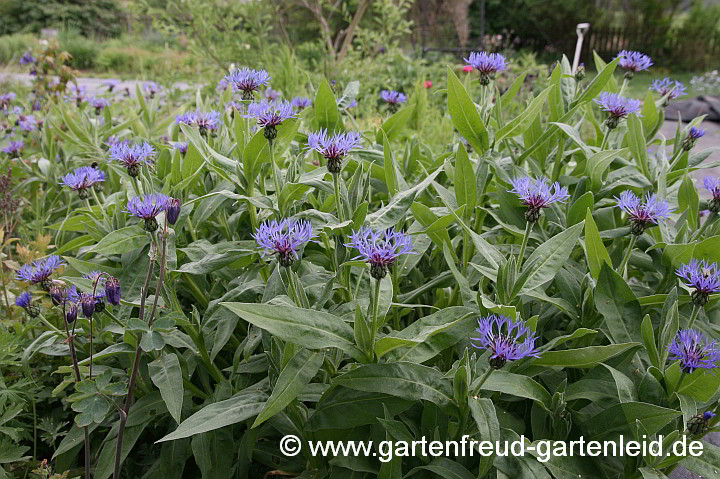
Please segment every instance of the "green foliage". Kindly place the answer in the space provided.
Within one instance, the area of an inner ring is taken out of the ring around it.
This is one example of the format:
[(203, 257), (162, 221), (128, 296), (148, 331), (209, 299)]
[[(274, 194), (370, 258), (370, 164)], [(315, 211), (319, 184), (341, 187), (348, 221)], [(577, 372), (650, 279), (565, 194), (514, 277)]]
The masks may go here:
[(0, 6), (0, 17), (4, 19), (0, 27), (0, 34), (6, 35), (18, 32), (38, 32), (44, 28), (71, 28), (76, 29), (86, 36), (118, 36), (122, 31), (121, 10), (118, 2), (114, 0), (6, 0)]

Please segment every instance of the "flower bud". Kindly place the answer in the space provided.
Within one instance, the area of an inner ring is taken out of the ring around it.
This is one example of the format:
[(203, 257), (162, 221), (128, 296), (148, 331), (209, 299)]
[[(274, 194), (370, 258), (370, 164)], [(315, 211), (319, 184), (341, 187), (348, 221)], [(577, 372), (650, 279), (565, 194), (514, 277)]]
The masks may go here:
[(121, 296), (121, 288), (120, 283), (118, 279), (114, 277), (109, 277), (105, 282), (105, 291), (106, 297), (109, 303), (113, 305), (119, 305)]
[(95, 310), (95, 306), (96, 302), (95, 298), (91, 295), (87, 294), (83, 294), (80, 300), (81, 305), (83, 314), (86, 318), (91, 318)]
[(172, 198), (168, 203), (166, 210), (166, 217), (169, 224), (174, 225), (178, 220), (182, 205), (181, 200), (176, 198)]
[(77, 307), (74, 303), (69, 303), (66, 310), (65, 315), (65, 319), (68, 324), (73, 323), (77, 318)]

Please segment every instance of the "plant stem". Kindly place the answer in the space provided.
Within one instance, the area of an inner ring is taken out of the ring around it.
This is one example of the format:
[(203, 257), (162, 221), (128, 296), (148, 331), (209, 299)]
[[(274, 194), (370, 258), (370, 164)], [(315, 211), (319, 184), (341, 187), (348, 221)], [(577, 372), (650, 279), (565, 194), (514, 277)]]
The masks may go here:
[[(128, 385), (128, 391), (125, 403), (120, 413), (120, 421), (117, 436), (117, 443), (113, 479), (120, 479), (121, 461), (124, 432), (127, 421), (129, 409), (132, 403), (133, 397), (133, 391), (139, 369), (141, 354), (141, 348), (140, 346), (141, 338), (136, 335), (136, 346), (134, 359)], [(155, 262), (154, 258), (151, 258), (141, 295), (139, 314), (139, 319), (144, 322), (146, 298), (148, 294), (150, 281), (151, 281)]]
[(621, 97), (625, 89), (629, 82), (628, 78), (624, 78), (623, 81), (623, 83), (620, 90), (618, 94)]
[(534, 225), (534, 222), (527, 221), (526, 226), (525, 232), (522, 243), (521, 247), (516, 264), (516, 276), (520, 272), (524, 257), (525, 252), (532, 229)]
[[(71, 359), (76, 378), (76, 383), (82, 382), (82, 377), (80, 371), (77, 358), (76, 350), (74, 344), (74, 332), (73, 334), (69, 331), (65, 312), (65, 306), (63, 306), (63, 319), (65, 327), (65, 330), (70, 351)], [(85, 479), (90, 479), (90, 466), (91, 462), (90, 459), (91, 454), (90, 445), (89, 429), (88, 426), (84, 426), (84, 443)]]
[(344, 213), (345, 213), (342, 201), (342, 198), (340, 194), (339, 181), (339, 173), (332, 173), (334, 187), (335, 201), (337, 215), (341, 223), (345, 221)]
[(478, 384), (477, 384), (472, 392), (471, 396), (477, 396), (480, 392), (481, 389), (483, 385), (487, 380), (493, 372), (495, 370), (491, 367), (489, 367), (485, 373), (481, 377)]
[(378, 321), (379, 297), (381, 281), (375, 278), (375, 285), (373, 298), (372, 325), (372, 329), (371, 340), (370, 344), (374, 352), (374, 346), (376, 333), (378, 328)]
[(691, 329), (694, 323), (699, 315), (700, 309), (701, 308), (694, 304), (693, 308), (687, 327), (687, 329)]
[(609, 141), (609, 137), (612, 131), (612, 130), (608, 128), (603, 138), (603, 140), (600, 147), (600, 151), (603, 151), (607, 145), (608, 141)]
[(279, 178), (278, 175), (278, 171), (274, 156), (274, 143), (272, 140), (268, 140), (269, 148), (271, 169), (272, 173), (275, 191), (276, 196), (278, 200), (278, 209), (280, 209), (280, 204), (279, 200), (281, 191)]
[(630, 243), (623, 259), (617, 270), (620, 275), (625, 276), (625, 270), (631, 256), (632, 251), (637, 240), (637, 236), (633, 234), (630, 239)]
[(108, 228), (112, 228), (112, 226), (108, 217), (104, 209), (104, 205), (101, 202), (94, 188), (90, 186), (89, 190), (90, 189), (93, 195), (95, 201), (100, 208), (102, 215), (104, 220), (108, 226)]
[(711, 211), (707, 218), (695, 233), (691, 239), (693, 241), (699, 239), (712, 222), (714, 221), (717, 216), (717, 212)]

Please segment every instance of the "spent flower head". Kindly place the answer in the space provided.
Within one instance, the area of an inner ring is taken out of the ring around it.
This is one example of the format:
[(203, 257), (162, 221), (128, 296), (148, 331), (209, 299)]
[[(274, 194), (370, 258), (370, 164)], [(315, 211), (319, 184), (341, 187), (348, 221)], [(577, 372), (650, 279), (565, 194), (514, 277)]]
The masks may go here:
[(227, 75), (224, 78), (232, 87), (235, 92), (242, 92), (242, 98), (245, 100), (251, 100), (253, 97), (253, 93), (259, 89), (259, 87), (268, 85), (271, 78), (267, 71), (263, 70), (256, 70), (248, 68), (244, 68), (240, 69), (234, 69)]
[(643, 116), (639, 113), (642, 109), (643, 103), (639, 100), (624, 97), (613, 93), (603, 92), (593, 101), (599, 105), (603, 111), (607, 111), (609, 115), (605, 122), (609, 129), (614, 129), (619, 123), (623, 119), (634, 113), (639, 116)]
[(109, 157), (111, 161), (115, 161), (120, 163), (127, 169), (130, 176), (135, 177), (139, 175), (141, 166), (144, 164), (150, 166), (154, 163), (155, 149), (147, 142), (132, 144), (126, 141), (122, 141), (110, 145)]
[(361, 136), (358, 132), (336, 133), (329, 137), (326, 128), (317, 132), (309, 133), (308, 138), (307, 148), (312, 149), (320, 153), (326, 158), (328, 171), (332, 173), (340, 173), (342, 166), (342, 159), (349, 154), (350, 151), (358, 147), (361, 141)]
[(535, 345), (537, 337), (524, 321), (520, 320), (515, 321), (503, 315), (490, 314), (490, 315), (479, 319), (476, 331), (480, 335), (471, 339), (475, 348), (488, 350), (492, 353), (489, 359), (490, 366), (495, 369), (500, 369), (509, 361), (519, 360), (528, 357), (541, 357)]
[(702, 332), (692, 329), (685, 329), (678, 331), (674, 339), (668, 348), (669, 354), (668, 359), (672, 361), (676, 360), (680, 360), (680, 366), (683, 372), (690, 374), (697, 369), (713, 369), (720, 366), (720, 348), (715, 341), (709, 341)]
[(170, 199), (167, 195), (154, 193), (141, 196), (143, 197), (138, 196), (131, 198), (127, 205), (126, 211), (132, 215), (145, 221), (145, 230), (149, 232), (153, 232), (157, 229), (158, 225), (156, 218), (158, 214), (166, 210)]
[(51, 283), (50, 277), (55, 270), (61, 266), (66, 265), (60, 256), (52, 255), (40, 260), (34, 261), (30, 264), (23, 265), (16, 273), (16, 280), (23, 281), (32, 284), (40, 284), (46, 291), (50, 291)]
[(691, 417), (687, 424), (688, 431), (690, 434), (702, 436), (708, 431), (709, 426), (709, 422), (716, 417), (715, 413), (711, 411), (706, 411), (702, 413), (699, 413)]
[(549, 180), (543, 177), (535, 180), (529, 177), (521, 177), (510, 180), (513, 188), (508, 191), (517, 195), (528, 209), (525, 214), (527, 221), (533, 223), (537, 222), (541, 214), (541, 210), (556, 202), (564, 203), (570, 196), (566, 187), (562, 187), (558, 181), (550, 185)]
[(299, 248), (314, 238), (312, 225), (309, 221), (287, 218), (278, 222), (277, 220), (267, 221), (261, 224), (253, 235), (258, 246), (263, 249), (263, 255), (277, 255), (278, 261), (281, 266), (287, 267), (291, 266), (298, 257), (297, 252)]
[(647, 193), (644, 200), (637, 196), (630, 190), (626, 190), (621, 193), (619, 197), (615, 197), (618, 207), (628, 214), (631, 225), (631, 230), (634, 235), (638, 236), (642, 234), (647, 227), (656, 224), (662, 219), (667, 219), (673, 210), (670, 206), (668, 202), (656, 196), (655, 194)]
[(91, 166), (84, 166), (77, 168), (64, 176), (59, 184), (61, 184), (70, 188), (74, 191), (77, 191), (81, 199), (85, 199), (89, 197), (88, 189), (97, 184), (105, 181), (105, 172)]
[(652, 60), (649, 56), (637, 51), (621, 50), (615, 58), (622, 57), (618, 63), (620, 67), (626, 70), (625, 77), (629, 79), (633, 77), (636, 72), (648, 70), (653, 64)]
[(692, 259), (689, 263), (681, 265), (676, 271), (676, 275), (685, 281), (686, 286), (693, 288), (692, 299), (693, 303), (697, 306), (703, 306), (708, 302), (710, 294), (720, 292), (720, 270), (715, 262), (711, 263), (705, 260), (700, 260)]
[(498, 53), (476, 52), (471, 52), (469, 58), (464, 59), (467, 64), (480, 72), (480, 83), (484, 86), (488, 85), (495, 75), (497, 73), (505, 70), (507, 66), (507, 63), (504, 56)]
[(376, 231), (366, 225), (357, 231), (353, 231), (346, 246), (354, 248), (360, 253), (355, 259), (363, 259), (370, 264), (372, 277), (378, 280), (382, 279), (387, 273), (389, 266), (393, 265), (399, 256), (407, 254), (415, 254), (412, 250), (412, 240), (410, 236), (400, 231), (396, 231), (392, 228)]

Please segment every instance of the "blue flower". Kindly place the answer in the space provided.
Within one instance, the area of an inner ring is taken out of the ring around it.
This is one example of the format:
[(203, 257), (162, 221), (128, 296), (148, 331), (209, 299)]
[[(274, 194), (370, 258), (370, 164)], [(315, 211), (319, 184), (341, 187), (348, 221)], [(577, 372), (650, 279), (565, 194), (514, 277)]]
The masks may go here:
[(108, 92), (111, 92), (121, 84), (121, 81), (116, 79), (108, 79), (103, 82), (103, 85), (107, 88)]
[(98, 114), (106, 107), (110, 107), (110, 102), (108, 99), (100, 97), (91, 97), (88, 101), (89, 105), (95, 109)]
[(475, 348), (488, 350), (492, 353), (489, 359), (491, 367), (498, 369), (502, 368), (507, 361), (512, 361), (530, 357), (540, 357), (539, 353), (535, 346), (536, 335), (523, 320), (514, 321), (506, 316), (493, 314), (478, 319), (478, 327), (476, 331), (480, 336), (471, 339)]
[(181, 124), (192, 125), (195, 123), (197, 114), (191, 110), (180, 115), (177, 115), (175, 121), (177, 124)]
[(215, 111), (202, 112), (197, 110), (194, 124), (197, 126), (201, 134), (206, 135), (208, 131), (213, 131), (217, 129), (220, 121), (221, 116), (219, 112)]
[(270, 101), (274, 101), (280, 96), (280, 92), (277, 91), (269, 87), (265, 90), (264, 94), (265, 98), (269, 100)]
[(148, 94), (151, 99), (158, 93), (163, 89), (156, 83), (154, 82), (145, 82), (143, 86), (143, 88), (147, 94)]
[(621, 57), (618, 65), (627, 71), (626, 76), (629, 74), (630, 79), (634, 73), (641, 71), (648, 70), (653, 64), (652, 60), (649, 56), (637, 51), (621, 50), (615, 58)]
[(187, 153), (188, 147), (189, 146), (187, 142), (174, 142), (173, 144), (172, 142), (172, 147), (183, 155)]
[(133, 216), (144, 220), (146, 231), (151, 232), (155, 231), (158, 226), (156, 216), (160, 213), (166, 210), (170, 199), (167, 195), (161, 194), (148, 194), (141, 197), (137, 196), (130, 199), (128, 203), (125, 211)]
[(66, 265), (60, 257), (55, 255), (51, 255), (44, 259), (35, 261), (31, 264), (27, 264), (23, 266), (16, 272), (16, 280), (27, 282), (31, 284), (36, 284), (41, 283), (44, 289), (49, 290), (50, 286), (49, 278), (55, 270), (61, 266)]
[(24, 133), (28, 133), (28, 132), (37, 130), (38, 126), (38, 122), (34, 115), (22, 115), (18, 118), (17, 125)]
[(657, 224), (660, 219), (667, 219), (673, 210), (665, 200), (658, 198), (655, 194), (647, 193), (644, 201), (629, 190), (621, 192), (620, 197), (615, 197), (618, 207), (627, 213), (632, 224), (632, 233), (636, 235), (641, 235), (647, 227), (653, 224)]
[(643, 116), (639, 113), (643, 105), (642, 101), (628, 98), (607, 92), (603, 92), (593, 101), (602, 107), (601, 109), (609, 113), (609, 117), (606, 121), (606, 125), (611, 129), (615, 128), (619, 124), (620, 120), (634, 113), (638, 116)]
[(527, 220), (533, 223), (539, 220), (541, 209), (549, 207), (552, 203), (559, 202), (565, 202), (570, 196), (566, 187), (561, 187), (558, 181), (550, 185), (546, 177), (535, 180), (529, 177), (520, 177), (510, 180), (513, 188), (508, 191), (517, 195), (528, 209), (525, 214)]
[(703, 180), (703, 184), (706, 189), (711, 192), (712, 196), (713, 197), (708, 206), (709, 210), (715, 212), (715, 213), (720, 212), (720, 178), (710, 176), (706, 176)]
[(504, 56), (498, 53), (476, 52), (471, 52), (469, 58), (464, 59), (466, 63), (472, 66), (472, 67), (480, 72), (480, 83), (485, 86), (489, 84), (490, 81), (494, 76), (498, 72), (504, 71), (507, 67), (507, 63)]
[(235, 112), (242, 114), (244, 113), (246, 109), (245, 104), (242, 103), (237, 101), (230, 101), (225, 104), (225, 110), (234, 117)]
[(302, 110), (311, 106), (313, 104), (312, 103), (311, 99), (301, 96), (297, 96), (299, 97), (294, 97), (291, 101), (291, 105), (299, 110)]
[(693, 303), (698, 306), (704, 306), (708, 301), (710, 294), (720, 292), (720, 272), (716, 263), (710, 263), (705, 260), (699, 261), (693, 258), (688, 264), (682, 264), (680, 268), (676, 269), (676, 275), (685, 281), (686, 285), (694, 289), (692, 296)]
[(247, 118), (255, 118), (258, 126), (263, 127), (265, 138), (271, 141), (275, 139), (277, 135), (276, 127), (288, 119), (297, 117), (289, 101), (279, 101), (269, 102), (264, 100), (260, 102), (254, 102), (249, 105), (247, 113), (243, 116)]
[(395, 231), (393, 228), (379, 231), (374, 231), (369, 227), (365, 226), (349, 235), (350, 242), (345, 245), (354, 248), (361, 254), (354, 259), (363, 258), (371, 267), (371, 275), (378, 280), (382, 279), (387, 273), (388, 267), (395, 263), (398, 257), (407, 254), (415, 254), (412, 250), (412, 240), (410, 236), (402, 232)]
[(380, 94), (381, 99), (387, 103), (391, 105), (395, 105), (396, 106), (407, 102), (406, 96), (402, 93), (397, 91), (391, 90), (382, 90)]
[(257, 70), (246, 68), (232, 70), (229, 75), (227, 75), (223, 78), (230, 84), (231, 84), (234, 91), (243, 93), (243, 99), (249, 100), (253, 98), (253, 92), (257, 91), (260, 86), (267, 86), (272, 77), (264, 70)]
[(84, 85), (80, 85), (70, 84), (68, 89), (70, 96), (65, 99), (70, 99), (74, 101), (79, 106), (86, 99), (88, 91), (88, 87)]
[(661, 97), (665, 97), (667, 95), (667, 100), (672, 100), (681, 96), (688, 95), (684, 84), (678, 81), (673, 81), (667, 77), (661, 80), (657, 79), (652, 82), (650, 89), (659, 93)]
[(17, 141), (11, 141), (4, 147), (2, 151), (10, 156), (10, 157), (15, 158), (19, 157), (24, 147), (24, 140), (19, 140)]
[(134, 177), (138, 175), (143, 164), (150, 166), (153, 162), (155, 151), (153, 147), (147, 142), (140, 144), (132, 144), (127, 141), (122, 141), (110, 145), (110, 157), (111, 161), (116, 161), (120, 163), (128, 170), (128, 174)]
[(326, 129), (320, 131), (308, 134), (308, 148), (316, 151), (323, 155), (328, 161), (327, 168), (332, 173), (339, 173), (341, 169), (341, 163), (343, 158), (353, 149), (358, 147), (361, 141), (361, 136), (358, 132), (337, 133), (329, 137)]
[(717, 368), (720, 361), (720, 349), (715, 341), (708, 341), (704, 334), (698, 331), (691, 329), (679, 330), (668, 349), (670, 354), (668, 358), (670, 361), (679, 360), (682, 371), (689, 374), (700, 368), (705, 369), (712, 369)]
[(36, 58), (34, 57), (30, 51), (26, 51), (22, 56), (19, 61), (19, 65), (33, 64), (36, 62)]
[(253, 235), (259, 247), (263, 249), (265, 254), (276, 254), (280, 265), (288, 268), (297, 258), (297, 250), (302, 246), (313, 239), (314, 235), (311, 223), (304, 220), (288, 219), (284, 219), (279, 222), (277, 220), (267, 221), (261, 224)]
[(0, 94), (0, 109), (6, 110), (11, 102), (16, 99), (16, 94), (12, 92), (4, 94)]
[(86, 190), (94, 185), (105, 181), (105, 172), (91, 166), (85, 166), (77, 168), (63, 177), (60, 183), (61, 184), (70, 188), (75, 191), (77, 191), (82, 199), (86, 199), (89, 195)]
[(687, 136), (683, 139), (682, 144), (682, 148), (686, 151), (690, 151), (694, 146), (697, 140), (705, 135), (705, 130), (693, 126), (690, 129)]
[(16, 297), (15, 302), (16, 306), (21, 307), (25, 309), (27, 309), (30, 307), (32, 296), (30, 292), (29, 291), (25, 291)]

